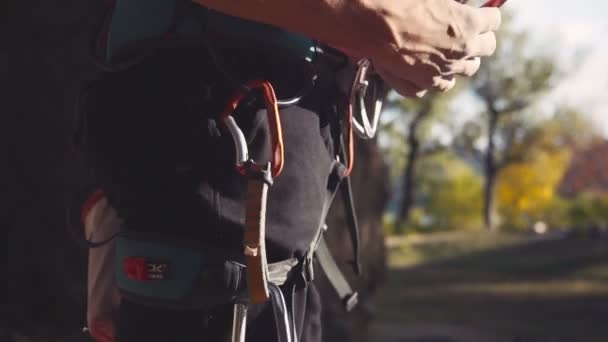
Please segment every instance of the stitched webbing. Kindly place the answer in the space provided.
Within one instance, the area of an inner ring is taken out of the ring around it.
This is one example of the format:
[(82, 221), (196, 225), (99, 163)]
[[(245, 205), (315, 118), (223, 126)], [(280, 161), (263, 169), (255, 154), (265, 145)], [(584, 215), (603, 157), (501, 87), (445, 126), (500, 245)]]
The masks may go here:
[(245, 251), (244, 251), (247, 261), (247, 283), (250, 300), (253, 303), (263, 303), (269, 299), (267, 260), (266, 256), (265, 239), (266, 205), (267, 199), (268, 185), (262, 176), (258, 177), (251, 175), (248, 177), (247, 190), (246, 215), (244, 237), (243, 243)]

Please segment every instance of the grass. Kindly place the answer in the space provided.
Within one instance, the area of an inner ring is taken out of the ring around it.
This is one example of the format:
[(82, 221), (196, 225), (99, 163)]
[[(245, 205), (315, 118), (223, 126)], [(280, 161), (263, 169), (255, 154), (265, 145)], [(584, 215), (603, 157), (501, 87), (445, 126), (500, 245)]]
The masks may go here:
[(393, 268), (399, 268), (415, 266), (421, 264), (452, 258), (468, 254), (472, 252), (476, 252), (514, 245), (527, 239), (522, 235), (510, 234), (494, 234), (475, 232), (441, 232), (443, 233), (423, 234), (416, 234), (399, 237), (388, 237), (387, 242), (389, 265)]
[[(493, 336), (507, 337), (510, 342), (516, 337), (523, 341), (608, 341), (608, 241), (584, 239), (535, 240), (523, 235), (496, 234), (464, 232), (389, 240), (389, 260), (391, 268), (388, 282), (377, 298), (376, 304), (380, 321), (409, 326), (418, 322), (445, 324), (488, 332)], [(457, 336), (444, 341), (460, 341)]]

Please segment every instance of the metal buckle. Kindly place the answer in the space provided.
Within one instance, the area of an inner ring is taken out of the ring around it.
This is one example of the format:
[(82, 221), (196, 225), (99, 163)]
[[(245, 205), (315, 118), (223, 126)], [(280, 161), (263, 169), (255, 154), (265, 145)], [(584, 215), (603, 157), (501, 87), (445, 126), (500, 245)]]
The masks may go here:
[(358, 292), (353, 292), (347, 296), (343, 299), (343, 303), (345, 311), (348, 312), (352, 311), (357, 305), (359, 301), (358, 294)]

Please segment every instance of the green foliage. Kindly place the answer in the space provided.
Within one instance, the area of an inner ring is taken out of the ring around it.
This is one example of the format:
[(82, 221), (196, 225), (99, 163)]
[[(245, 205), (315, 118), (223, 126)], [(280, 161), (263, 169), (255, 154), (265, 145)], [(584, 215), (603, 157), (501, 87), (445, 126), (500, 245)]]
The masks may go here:
[[(383, 139), (390, 142), (384, 145), (394, 184), (399, 184), (406, 166), (409, 149), (408, 135), (414, 133), (419, 143), (419, 164), (416, 168), (414, 206), (409, 213), (407, 227), (399, 226), (397, 231), (413, 230), (422, 231), (461, 229), (473, 229), (481, 226), (483, 201), (482, 174), (490, 179), (491, 170), (495, 170), (496, 185), (491, 187), (492, 213), (496, 213), (505, 228), (526, 229), (538, 221), (544, 221), (551, 227), (566, 227), (578, 225), (606, 224), (605, 216), (601, 215), (603, 205), (601, 200), (586, 198), (568, 199), (559, 197), (556, 192), (574, 153), (599, 137), (593, 125), (575, 108), (564, 106), (550, 116), (536, 108), (537, 100), (555, 87), (563, 73), (550, 50), (530, 53), (527, 32), (518, 32), (509, 23), (511, 19), (507, 13), (499, 38), (500, 44), (496, 54), (482, 63), (482, 67), (472, 81), (458, 83), (459, 90), (470, 88), (485, 108), (468, 122), (458, 121), (453, 114), (466, 114), (449, 109), (453, 98), (461, 91), (452, 91), (445, 94), (431, 93), (422, 99), (393, 99), (388, 106), (393, 109), (389, 120), (384, 122)], [(492, 155), (493, 165), (486, 167), (487, 155)], [(413, 131), (411, 122), (422, 117)], [(460, 159), (448, 154), (447, 149), (454, 151)], [(493, 142), (493, 151), (488, 151), (489, 141)], [(395, 218), (386, 221), (394, 224)]]
[(417, 196), (417, 205), (414, 209), (411, 216), (410, 228), (420, 231), (451, 230), (456, 229), (473, 229), (481, 227), (481, 221), (479, 214), (481, 207), (481, 179), (467, 164), (448, 153), (440, 153), (420, 161), (417, 172), (417, 181), (419, 188)]
[(454, 231), (438, 232), (431, 234), (419, 234), (413, 233), (405, 236), (391, 237), (387, 240), (388, 254), (388, 263), (390, 267), (397, 268), (416, 266), (421, 264), (435, 262), (455, 258), (462, 257), (472, 253), (477, 253), (489, 250), (513, 246), (519, 244), (529, 236), (519, 233), (506, 232), (494, 233), (483, 231)]
[(569, 212), (573, 202), (560, 196), (554, 196), (545, 209), (543, 215), (542, 220), (547, 223), (549, 229), (563, 229), (572, 227), (572, 221)]
[(566, 108), (557, 112), (553, 117), (528, 126), (513, 142), (506, 158), (508, 162), (500, 174), (497, 186), (497, 201), (502, 220), (506, 228), (521, 229), (528, 228), (537, 221), (544, 221), (551, 227), (561, 228), (579, 224), (589, 216), (584, 199), (571, 200), (559, 197), (556, 192), (570, 163), (572, 154), (598, 137), (590, 123), (579, 112)]
[[(453, 99), (465, 89), (468, 83), (460, 79), (455, 88), (446, 93), (430, 92), (421, 99), (404, 98), (399, 96), (391, 96), (386, 103), (380, 133), (381, 147), (391, 167), (391, 176), (394, 183), (398, 183), (402, 176), (407, 163), (407, 158), (409, 151), (408, 138), (410, 133), (414, 133), (421, 144), (421, 157), (444, 147), (432, 134), (433, 128), (438, 125), (447, 126), (450, 119), (448, 110)], [(414, 132), (410, 132), (410, 123), (418, 117), (422, 120)]]
[(601, 194), (588, 192), (589, 193), (582, 193), (572, 200), (568, 209), (568, 214), (569, 222), (573, 228), (584, 229), (595, 227), (608, 227), (608, 193)]
[(535, 150), (535, 146), (531, 146), (530, 151), (535, 151), (534, 155), (528, 159), (526, 155), (522, 155), (522, 162), (514, 163), (507, 166), (502, 170), (497, 187), (497, 204), (504, 223), (508, 226), (514, 228), (529, 228), (534, 222), (544, 220), (548, 209), (554, 205), (555, 192), (564, 174), (570, 159), (570, 154), (568, 150)]
[[(522, 130), (515, 135), (507, 157), (509, 161), (499, 175), (496, 194), (498, 211), (504, 228), (513, 229), (529, 229), (536, 221), (545, 221), (550, 228), (568, 228), (572, 226), (588, 226), (608, 223), (608, 208), (605, 204), (608, 200), (598, 195), (591, 196), (587, 194), (574, 199), (568, 199), (558, 196), (557, 190), (574, 152), (595, 138), (591, 124), (578, 113), (570, 109), (563, 109), (550, 118), (534, 123), (526, 122)], [(446, 152), (442, 152), (423, 158), (416, 169), (416, 180), (418, 187), (415, 206), (410, 215), (410, 221), (405, 228), (409, 230), (422, 231), (465, 229), (474, 229), (481, 226), (482, 184), (481, 176), (462, 160)]]

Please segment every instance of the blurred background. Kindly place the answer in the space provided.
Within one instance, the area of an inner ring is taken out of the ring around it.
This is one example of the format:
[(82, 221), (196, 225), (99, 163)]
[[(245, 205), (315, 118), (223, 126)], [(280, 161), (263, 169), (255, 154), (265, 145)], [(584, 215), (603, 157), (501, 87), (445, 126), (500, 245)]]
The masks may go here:
[(600, 1), (580, 2), (537, 0), (508, 2), (497, 55), (486, 60), (477, 76), (469, 82), (460, 82), (458, 89), (446, 95), (429, 96), (421, 100), (392, 99), (383, 118), (383, 129), (377, 143), (390, 168), (391, 194), (382, 225), (387, 235), (388, 266), (387, 282), (377, 299), (376, 308), (384, 323), (377, 325), (379, 335), (390, 341), (608, 341), (608, 211), (608, 38), (607, 3)]
[[(342, 313), (322, 275), (317, 279), (327, 298), (326, 341), (346, 340), (353, 341), (608, 341), (608, 96), (608, 3), (598, 0), (575, 3), (562, 0), (508, 1), (496, 56), (486, 59), (476, 77), (469, 81), (460, 79), (457, 88), (447, 94), (430, 94), (418, 101), (389, 95), (378, 138), (371, 142), (358, 141), (358, 162), (354, 177), (355, 195), (362, 227), (366, 274), (361, 278), (348, 275), (361, 292), (364, 304), (351, 315)], [(0, 341), (76, 341), (84, 319), (84, 274), (86, 253), (66, 237), (65, 198), (87, 181), (71, 146), (75, 98), (84, 81), (93, 78), (94, 68), (86, 56), (90, 33), (101, 12), (101, 1), (64, 0), (61, 7), (55, 1), (1, 1), (0, 7), (3, 47), (0, 51), (0, 147), (0, 268)], [(345, 266), (351, 254), (345, 230), (331, 229), (328, 236)], [(345, 226), (339, 205), (332, 214), (330, 227)]]

